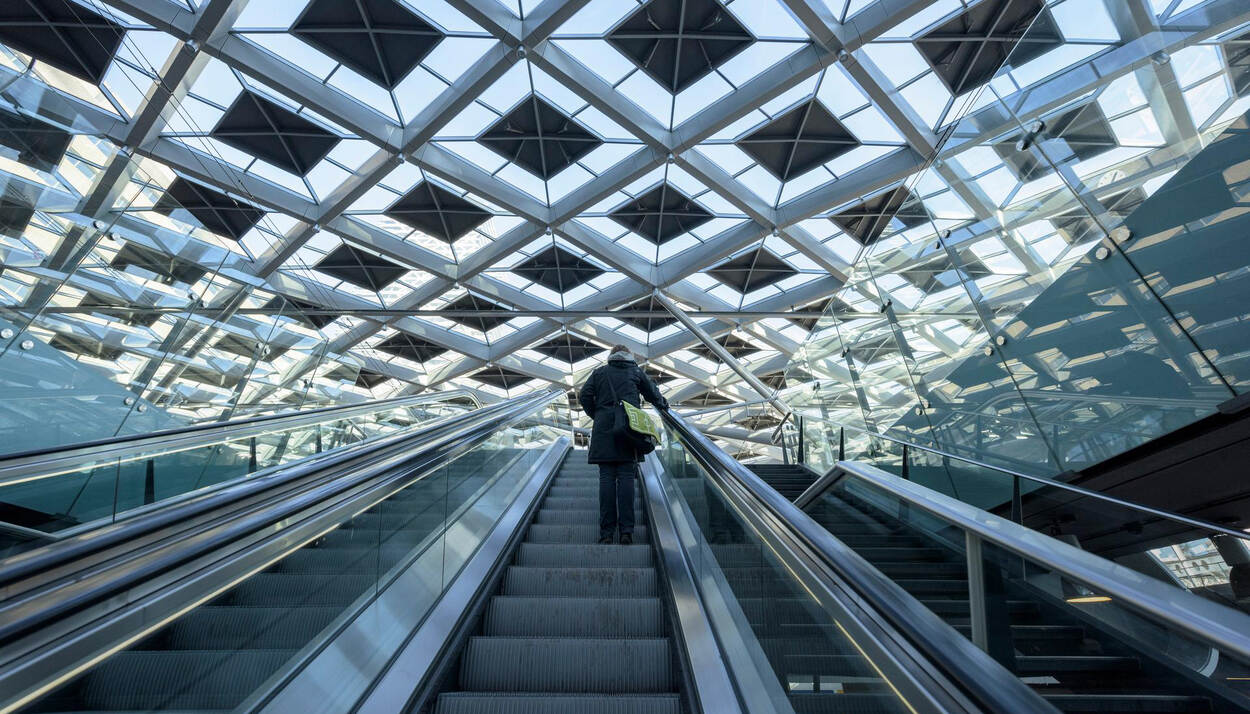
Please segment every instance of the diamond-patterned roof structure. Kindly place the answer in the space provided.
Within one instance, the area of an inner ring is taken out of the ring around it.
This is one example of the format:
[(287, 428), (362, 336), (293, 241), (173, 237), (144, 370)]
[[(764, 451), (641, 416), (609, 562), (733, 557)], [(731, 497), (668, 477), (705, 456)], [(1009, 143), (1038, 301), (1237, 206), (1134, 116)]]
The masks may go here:
[(154, 211), (169, 215), (180, 209), (185, 209), (208, 230), (237, 241), (259, 222), (264, 212), (256, 207), (180, 177), (169, 185), (164, 196), (155, 204)]
[(363, 289), (379, 292), (408, 272), (408, 268), (353, 246), (347, 243), (343, 243), (314, 266), (318, 271), (334, 276)]
[(67, 0), (13, 0), (0, 9), (0, 44), (22, 52), (86, 82), (100, 83), (122, 44), (125, 34), (125, 27), (89, 7)]
[(790, 110), (738, 141), (738, 146), (782, 181), (787, 181), (835, 159), (861, 144), (819, 101), (813, 99)]
[(445, 35), (402, 3), (391, 0), (358, 0), (346, 3), (339, 0), (312, 0), (291, 27), (292, 34), (342, 62), (346, 66), (388, 89), (394, 89), (439, 43)]
[(450, 244), (477, 228), (490, 218), (491, 214), (470, 201), (428, 181), (424, 181), (413, 188), (389, 207), (384, 215), (419, 229), (436, 238)]
[(241, 151), (250, 153), (292, 173), (305, 175), (336, 146), (340, 139), (334, 133), (255, 92), (245, 91), (237, 97), (211, 132), (211, 136)]
[(554, 244), (512, 268), (513, 272), (559, 293), (564, 293), (600, 276), (604, 271), (592, 263)]
[(619, 223), (656, 244), (660, 245), (684, 233), (691, 231), (713, 219), (712, 214), (670, 184), (662, 183), (640, 196), (631, 200), (614, 210), (609, 215)]
[(478, 138), (479, 142), (543, 179), (549, 179), (575, 163), (599, 146), (602, 142), (568, 115), (537, 94), (532, 94), (517, 105), (512, 111), (490, 127)]
[(760, 246), (754, 250), (743, 253), (734, 258), (717, 265), (707, 271), (709, 275), (745, 294), (780, 281), (797, 273), (795, 269), (764, 246)]
[[(972, 6), (918, 39), (917, 46), (952, 93), (958, 95), (988, 82), (1009, 57), (1014, 64), (1022, 64), (1062, 45), (1063, 40), (1043, 0), (986, 0)], [(1027, 31), (1028, 41), (1021, 42)]]
[(632, 60), (659, 84), (676, 95), (723, 64), (755, 40), (752, 36), (718, 0), (650, 0), (619, 24), (607, 37), (609, 43)]
[[(1107, 225), (1139, 209), (1184, 158), (1250, 105), (1250, 7), (1235, 0), (953, 0), (941, 4), (839, 0), (647, 0), (600, 7), (585, 0), (539, 0), (512, 6), (498, 0), (178, 1), (158, 13), (151, 0), (15, 0), (0, 8), (0, 241), (5, 249), (0, 299), (34, 317), (31, 334), (157, 406), (197, 420), (251, 405), (326, 403), (456, 387), (495, 397), (538, 388), (575, 389), (615, 343), (629, 347), (677, 405), (706, 407), (761, 398), (704, 345), (706, 336), (784, 395), (808, 379), (786, 366), (800, 352), (845, 382), (852, 368), (872, 399), (913, 388), (906, 368), (964, 356), (980, 338), (973, 300), (999, 300), (987, 312), (1010, 314), (1077, 261)], [(688, 314), (701, 336), (664, 308), (669, 301)], [(1106, 213), (1090, 219), (1092, 198)]]

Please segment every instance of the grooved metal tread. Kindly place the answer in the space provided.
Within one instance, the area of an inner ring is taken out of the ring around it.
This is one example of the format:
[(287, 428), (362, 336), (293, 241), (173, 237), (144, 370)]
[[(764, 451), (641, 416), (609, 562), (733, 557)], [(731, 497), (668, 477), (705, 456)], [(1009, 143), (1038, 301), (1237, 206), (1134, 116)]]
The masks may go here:
[(662, 638), (630, 639), (541, 638), (475, 637), (470, 639), (463, 658), (460, 679), (462, 688), (472, 691), (592, 693), (620, 694), (627, 693), (662, 693), (674, 691), (675, 684), (669, 640)]
[(533, 694), (508, 694), (458, 692), (441, 694), (434, 714), (681, 714), (680, 696), (673, 694), (636, 695), (570, 694), (551, 693)]
[(554, 606), (549, 597), (530, 597), (495, 596), (488, 606), (485, 618), (484, 633), (489, 636), (556, 637), (624, 637), (637, 638), (660, 637), (664, 634), (663, 612), (659, 598), (563, 598)]
[(652, 565), (652, 554), (649, 545), (590, 544), (522, 543), (519, 548), (515, 562), (518, 566), (529, 567), (559, 567), (568, 563), (595, 563), (597, 567), (626, 568), (646, 568)]
[[(584, 525), (566, 524), (562, 525), (544, 524), (532, 524), (526, 538), (526, 543), (591, 544), (596, 544), (599, 537), (599, 526), (594, 524)], [(633, 532), (633, 536), (635, 544), (645, 544), (649, 542), (649, 532), (646, 525), (637, 525)]]
[(556, 567), (530, 567), (510, 566), (504, 577), (503, 594), (560, 597), (653, 597), (657, 595), (657, 580), (654, 568)]
[[(598, 478), (593, 468), (564, 466), (550, 487), (502, 579), (499, 593), (486, 605), (479, 636), (471, 637), (461, 656), (457, 682), (461, 691), (442, 692), (434, 709), (435, 714), (678, 714), (682, 711), (674, 655), (659, 594), (657, 574), (645, 524), (634, 527), (634, 545), (599, 544)], [(635, 498), (635, 514), (640, 523), (646, 518), (640, 496)]]

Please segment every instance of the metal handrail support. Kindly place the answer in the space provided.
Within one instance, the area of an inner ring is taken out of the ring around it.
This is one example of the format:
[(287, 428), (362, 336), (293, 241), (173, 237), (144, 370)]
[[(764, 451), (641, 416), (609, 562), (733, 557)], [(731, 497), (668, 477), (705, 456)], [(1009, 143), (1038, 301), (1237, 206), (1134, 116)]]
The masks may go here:
[(837, 468), (844, 478), (856, 478), (959, 529), (966, 538), (986, 542), (1041, 565), (1114, 600), (1152, 619), (1163, 622), (1192, 638), (1250, 663), (1250, 616), (1203, 598), (1030, 529), (866, 464), (840, 461)]

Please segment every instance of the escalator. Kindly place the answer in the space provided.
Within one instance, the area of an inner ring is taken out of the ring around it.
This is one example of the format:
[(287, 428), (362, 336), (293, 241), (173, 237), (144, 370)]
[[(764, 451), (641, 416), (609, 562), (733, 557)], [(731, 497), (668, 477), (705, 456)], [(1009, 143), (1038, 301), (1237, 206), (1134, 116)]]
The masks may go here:
[[(269, 469), (246, 469), (240, 478), (127, 512), (82, 532), (58, 534), (0, 561), (0, 693), (0, 711), (77, 712), (284, 710), (289, 693), (339, 655), (334, 645), (378, 626), (380, 613), (404, 611), (391, 625), (417, 621), (455, 577), (521, 487), (558, 460), (568, 445), (553, 423), (555, 392), (382, 428), (372, 421), (364, 438), (322, 442), (304, 459), (278, 461)], [(377, 640), (378, 650), (403, 643), (398, 628)], [(251, 425), (220, 426), (227, 443)], [(290, 445), (289, 430), (277, 430), (283, 437), (273, 444)], [(60, 492), (54, 474), (41, 480)], [(353, 409), (377, 419), (378, 409)], [(360, 663), (379, 670), (386, 662)], [(325, 711), (338, 709), (330, 696)]]
[[(1194, 694), (1193, 683), (1149, 655), (1123, 643), (1055, 603), (1005, 577), (1001, 597), (1004, 607), (1002, 626), (1009, 634), (1004, 646), (1011, 651), (1006, 665), (1064, 712), (1128, 712), (1132, 711), (1185, 712), (1213, 711), (1212, 697)], [(833, 497), (823, 498), (806, 509), (813, 519), (865, 558), (949, 624), (971, 636), (967, 573), (963, 554), (862, 499)]]
[[(384, 433), (244, 473), (203, 490), (186, 490), (0, 559), (0, 698), (0, 710), (27, 712), (432, 712), (436, 714), (594, 713), (649, 714), (843, 711), (852, 702), (860, 712), (997, 711), (1020, 692), (974, 696), (916, 652), (862, 600), (852, 599), (796, 540), (780, 532), (752, 531), (759, 505), (712, 495), (702, 477), (681, 479), (650, 462), (634, 503), (638, 521), (632, 544), (598, 544), (598, 471), (570, 448), (554, 407), (561, 393), (533, 395)], [(1031, 702), (1012, 711), (1047, 711)]]
[(388, 571), (444, 523), (446, 502), (462, 503), (483, 486), (489, 475), (514, 466), (521, 455), (518, 450), (503, 450), (489, 454), (471, 454), (452, 463), (446, 480), (422, 480), (369, 509), (124, 650), (24, 711), (37, 712), (92, 711), (231, 710), (238, 706), (376, 584), (378, 573)]
[[(1182, 637), (1163, 636), (1163, 629), (1110, 610), (1116, 606), (1111, 597), (1059, 578), (1059, 589), (1038, 587), (1036, 581), (1055, 575), (1011, 554), (994, 550), (985, 564), (987, 648), (1005, 667), (1063, 712), (1179, 712), (1244, 711), (1248, 700), (1231, 685), (1244, 680), (1245, 667), (1213, 661), (1212, 651)], [(806, 494), (794, 493), (801, 482), (815, 483), (814, 472), (799, 465), (757, 464), (749, 468), (791, 501), (797, 498), (805, 514), (952, 627), (970, 638), (973, 634), (967, 547), (945, 524), (903, 499), (889, 498), (860, 480), (833, 475)], [(885, 481), (896, 478), (882, 472), (870, 475)]]
[[(598, 544), (598, 474), (570, 444), (554, 392), (524, 397), (375, 435), (150, 504), (0, 560), (0, 712), (419, 712), (433, 714), (698, 714), (902, 714), (906, 712), (1241, 711), (1246, 700), (1214, 680), (1241, 674), (1241, 620), (1215, 622), (1208, 602), (1186, 615), (1211, 627), (1211, 637), (1126, 610), (1118, 620), (1064, 602), (1062, 586), (1131, 606), (1134, 593), (1103, 576), (1058, 574), (1055, 558), (1026, 561), (973, 523), (942, 525), (904, 485), (890, 503), (867, 475), (832, 482), (804, 469), (767, 466), (752, 474), (675, 415), (665, 414), (670, 438), (643, 467), (635, 505), (638, 523), (632, 544)], [(805, 512), (766, 482), (805, 498)], [(1157, 650), (1122, 636), (1130, 625)], [(1188, 657), (1209, 660), (1186, 671), (1175, 663)], [(976, 542), (981, 561), (960, 549)], [(1214, 659), (1212, 642), (1232, 643)]]
[[(583, 714), (679, 714), (683, 709), (678, 690), (681, 679), (660, 593), (661, 584), (643, 516), (631, 545), (598, 544), (598, 469), (571, 460), (562, 465), (503, 578), (499, 592), (490, 599), (475, 636), (470, 638), (461, 656), (454, 687), (438, 695), (435, 714)], [(636, 514), (644, 514), (640, 498), (635, 505)]]

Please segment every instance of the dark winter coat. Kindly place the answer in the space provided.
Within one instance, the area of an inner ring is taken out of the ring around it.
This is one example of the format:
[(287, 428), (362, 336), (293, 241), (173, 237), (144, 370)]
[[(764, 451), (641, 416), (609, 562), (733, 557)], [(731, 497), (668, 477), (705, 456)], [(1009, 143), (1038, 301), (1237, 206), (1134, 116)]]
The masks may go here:
[(667, 408), (667, 401), (662, 397), (654, 383), (637, 365), (632, 359), (611, 359), (607, 364), (594, 370), (587, 379), (578, 396), (581, 407), (593, 420), (588, 456), (588, 464), (641, 462), (643, 458), (627, 439), (617, 439), (610, 433), (615, 420), (614, 410), (617, 404), (613, 397), (640, 407), (640, 396), (656, 407)]

